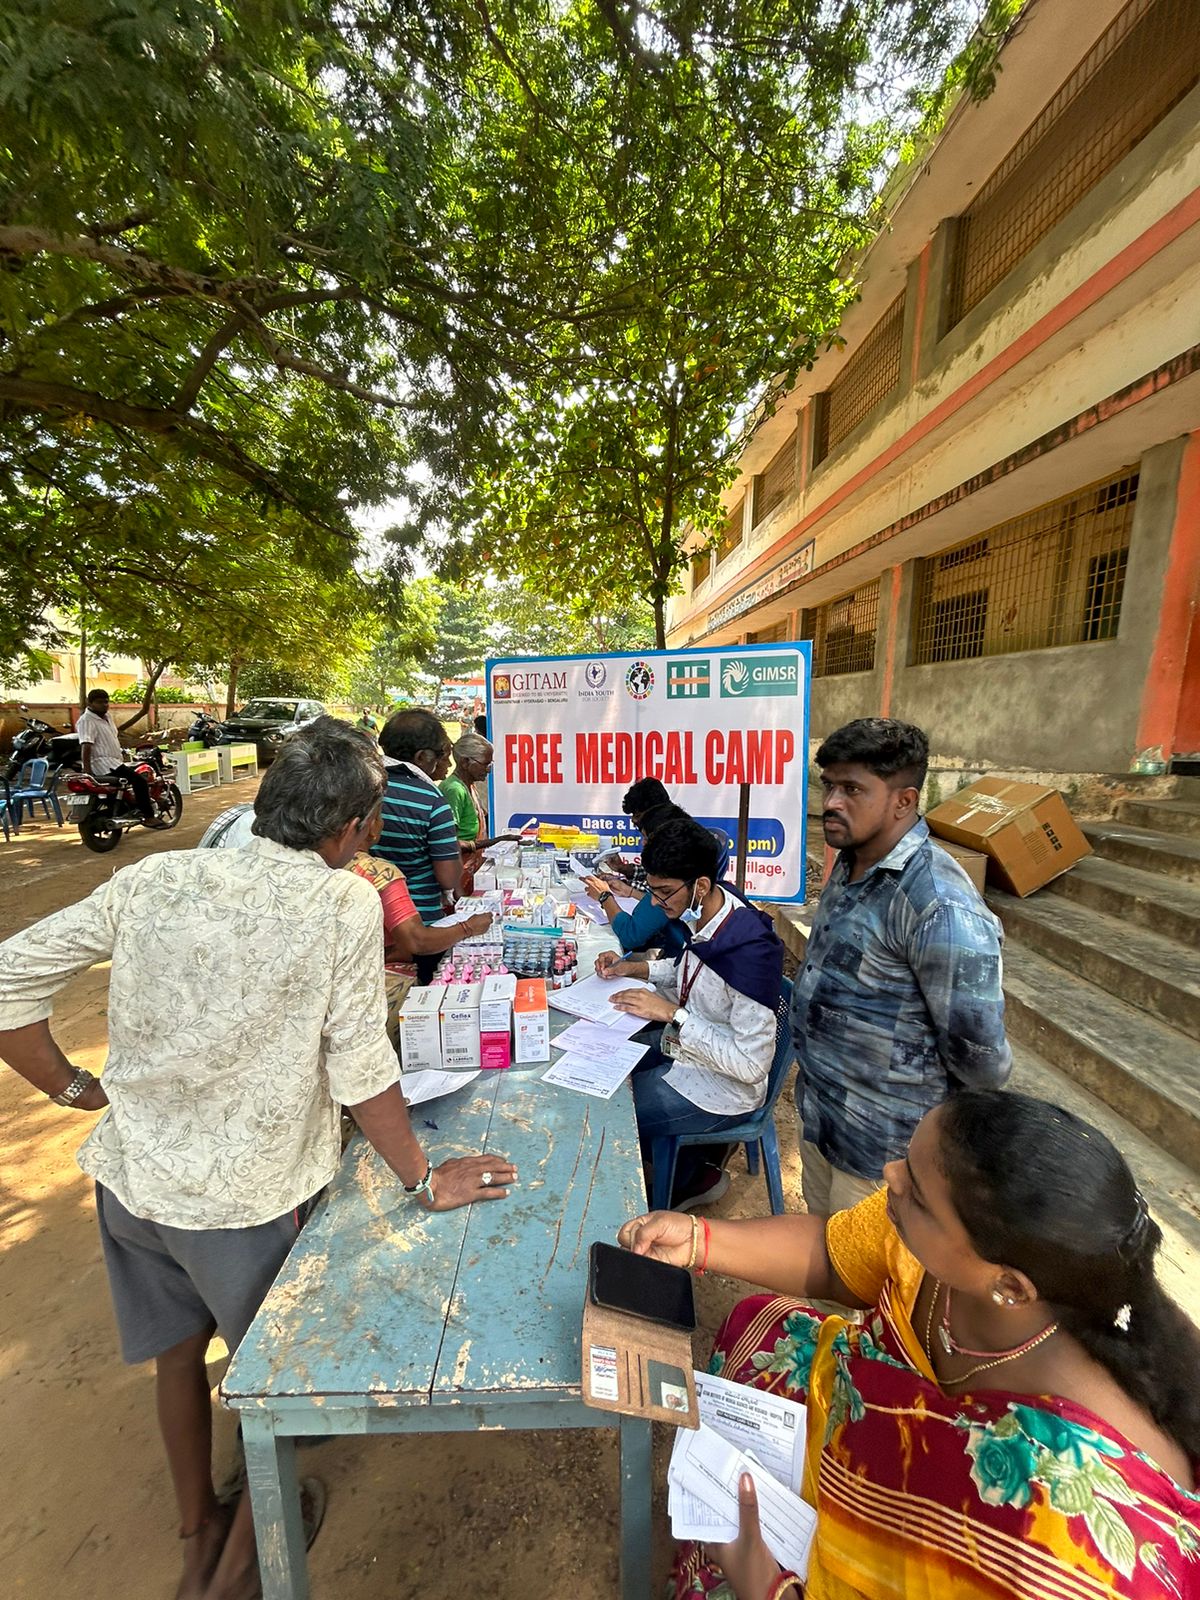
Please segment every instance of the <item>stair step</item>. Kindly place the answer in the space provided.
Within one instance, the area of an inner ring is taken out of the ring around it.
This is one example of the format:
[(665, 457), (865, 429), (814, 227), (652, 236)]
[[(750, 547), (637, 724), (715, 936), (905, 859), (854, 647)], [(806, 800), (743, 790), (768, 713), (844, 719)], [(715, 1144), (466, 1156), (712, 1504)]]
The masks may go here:
[(1180, 835), (1168, 835), (1119, 821), (1098, 822), (1081, 820), (1080, 826), (1097, 856), (1187, 882), (1200, 884), (1200, 842)]
[(1020, 944), (1007, 944), (1003, 955), (1007, 1031), (1012, 1042), (1031, 1047), (1194, 1172), (1200, 1172), (1200, 1068), (1195, 1043), (1184, 1035)]
[(1162, 800), (1122, 800), (1117, 808), (1119, 819), (1132, 825), (1186, 838), (1200, 839), (1200, 804), (1184, 799)]
[(1200, 1040), (1200, 960), (1195, 952), (1166, 937), (1057, 896), (1043, 894), (1021, 901), (995, 890), (988, 895), (989, 905), (1001, 916), (1007, 933), (1015, 940), (1056, 962), (1069, 973), (1088, 980), (1110, 994)]
[(1200, 1322), (1200, 1181), (1194, 1173), (1104, 1102), (1025, 1045), (1015, 1043), (1012, 1087), (1074, 1112), (1107, 1136), (1127, 1160), (1165, 1237), (1157, 1263), (1163, 1285), (1194, 1321)]
[(1200, 883), (1195, 885), (1091, 855), (1047, 885), (1048, 892), (1146, 928), (1200, 951)]

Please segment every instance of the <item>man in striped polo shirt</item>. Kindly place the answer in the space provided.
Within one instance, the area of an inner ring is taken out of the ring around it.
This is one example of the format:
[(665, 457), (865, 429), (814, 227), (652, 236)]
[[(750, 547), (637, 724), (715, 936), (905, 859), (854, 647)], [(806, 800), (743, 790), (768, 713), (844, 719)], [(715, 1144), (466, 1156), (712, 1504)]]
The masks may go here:
[(436, 783), (448, 772), (452, 745), (439, 719), (427, 710), (406, 710), (391, 716), (379, 737), (387, 769), (387, 783), (382, 808), (382, 833), (371, 853), (393, 863), (404, 873), (413, 904), (424, 922), (431, 923), (443, 916), (460, 890), (463, 863), (453, 816)]

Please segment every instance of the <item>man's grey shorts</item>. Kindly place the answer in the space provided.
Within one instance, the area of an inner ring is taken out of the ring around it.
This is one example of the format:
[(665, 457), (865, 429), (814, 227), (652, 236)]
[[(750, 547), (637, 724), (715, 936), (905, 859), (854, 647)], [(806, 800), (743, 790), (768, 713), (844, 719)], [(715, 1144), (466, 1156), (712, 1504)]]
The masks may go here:
[(156, 1357), (179, 1343), (216, 1326), (231, 1353), (236, 1350), (291, 1249), (313, 1205), (313, 1200), (271, 1222), (246, 1228), (191, 1230), (156, 1223), (131, 1215), (112, 1192), (96, 1184), (99, 1225), (124, 1360), (132, 1365)]

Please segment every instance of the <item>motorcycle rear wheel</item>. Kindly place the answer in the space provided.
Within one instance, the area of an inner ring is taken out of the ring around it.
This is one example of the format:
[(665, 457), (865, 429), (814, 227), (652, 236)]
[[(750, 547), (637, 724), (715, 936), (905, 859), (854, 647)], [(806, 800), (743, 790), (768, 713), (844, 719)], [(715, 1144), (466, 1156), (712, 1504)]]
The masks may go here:
[(108, 817), (89, 817), (80, 822), (79, 827), (81, 838), (85, 846), (96, 853), (107, 853), (116, 848), (121, 839), (123, 830)]
[(175, 784), (167, 785), (167, 807), (160, 814), (160, 824), (165, 829), (172, 829), (180, 822), (183, 812), (183, 798), (180, 790)]

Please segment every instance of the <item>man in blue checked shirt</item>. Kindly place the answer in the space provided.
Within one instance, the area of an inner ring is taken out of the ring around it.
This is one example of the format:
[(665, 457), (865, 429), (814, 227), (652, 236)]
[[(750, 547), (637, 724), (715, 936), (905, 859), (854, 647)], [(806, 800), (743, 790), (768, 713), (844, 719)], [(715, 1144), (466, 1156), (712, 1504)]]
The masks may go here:
[(801, 1122), (802, 1191), (808, 1211), (825, 1216), (850, 1206), (880, 1185), (884, 1163), (902, 1158), (920, 1118), (958, 1088), (996, 1088), (1006, 1083), (1012, 1058), (1004, 1031), (1000, 926), (956, 861), (935, 844), (918, 808), (928, 762), (928, 739), (920, 728), (891, 719), (865, 718), (831, 733), (818, 750), (825, 840), (840, 854), (819, 902), (803, 968), (793, 982), (792, 1023), (799, 1070), (796, 1093)]

